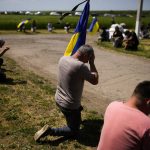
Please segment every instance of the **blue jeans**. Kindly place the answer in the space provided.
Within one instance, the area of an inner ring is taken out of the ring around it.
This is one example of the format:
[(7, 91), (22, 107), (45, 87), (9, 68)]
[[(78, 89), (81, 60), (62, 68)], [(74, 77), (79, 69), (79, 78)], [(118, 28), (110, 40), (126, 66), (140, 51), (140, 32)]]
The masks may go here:
[(64, 115), (66, 120), (67, 125), (63, 127), (59, 128), (51, 128), (51, 135), (56, 136), (77, 136), (79, 132), (81, 121), (81, 112), (83, 108), (82, 107), (82, 106), (78, 109), (73, 110), (64, 108), (57, 104), (57, 105), (61, 111)]

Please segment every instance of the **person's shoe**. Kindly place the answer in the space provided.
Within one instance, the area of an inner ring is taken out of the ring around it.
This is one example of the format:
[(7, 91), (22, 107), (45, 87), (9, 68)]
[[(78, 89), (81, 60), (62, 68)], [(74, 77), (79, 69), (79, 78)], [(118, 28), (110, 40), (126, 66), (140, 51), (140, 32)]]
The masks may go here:
[(40, 139), (41, 138), (46, 136), (50, 133), (51, 129), (49, 126), (50, 125), (45, 125), (45, 126), (35, 133), (34, 138), (34, 139), (37, 143)]

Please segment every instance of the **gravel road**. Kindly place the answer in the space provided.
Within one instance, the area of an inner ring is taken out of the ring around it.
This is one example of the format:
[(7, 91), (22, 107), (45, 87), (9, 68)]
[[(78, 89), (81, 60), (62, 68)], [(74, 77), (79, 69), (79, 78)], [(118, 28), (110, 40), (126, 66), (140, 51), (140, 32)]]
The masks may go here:
[[(134, 88), (138, 82), (145, 80), (150, 80), (150, 60), (145, 58), (114, 52), (102, 49), (97, 46), (94, 41), (98, 38), (95, 36), (87, 35), (87, 43), (93, 46), (95, 52), (96, 58), (95, 62), (97, 69), (99, 73), (99, 84), (95, 86), (85, 82), (84, 94), (83, 92), (84, 101), (84, 105), (88, 108), (87, 109), (96, 111), (100, 113), (103, 113), (106, 107), (111, 101), (118, 100), (125, 100), (129, 98)], [(71, 34), (38, 34), (34, 35), (28, 34), (26, 35), (1, 35), (1, 38), (5, 39), (7, 43), (11, 48), (6, 55), (15, 60), (22, 68), (33, 71), (37, 74), (51, 80), (51, 81), (55, 86), (57, 82), (57, 67), (59, 58), (62, 56), (69, 41), (71, 37)]]

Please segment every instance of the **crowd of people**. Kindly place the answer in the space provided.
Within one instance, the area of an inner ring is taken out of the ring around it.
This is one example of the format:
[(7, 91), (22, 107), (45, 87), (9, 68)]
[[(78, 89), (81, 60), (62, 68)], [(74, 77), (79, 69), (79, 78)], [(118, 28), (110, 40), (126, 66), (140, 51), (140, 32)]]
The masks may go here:
[[(18, 24), (17, 29), (18, 32), (23, 32), (21, 31), (26, 32), (26, 24), (28, 24), (24, 21), (26, 20), (22, 21), (22, 22)], [(31, 25), (31, 32), (36, 32), (37, 26), (37, 24), (35, 20), (32, 20)], [(71, 26), (70, 23), (66, 22), (64, 25), (64, 31), (67, 33), (71, 32), (70, 31)], [(50, 22), (49, 21), (46, 27), (48, 32), (53, 32), (54, 28), (53, 24)], [(32, 19), (28, 19), (29, 21), (28, 22)]]
[(109, 41), (110, 43), (110, 40), (115, 48), (119, 48), (124, 47), (125, 50), (136, 50), (138, 49), (139, 41), (139, 40), (135, 32), (133, 31), (131, 31), (127, 29), (123, 30), (125, 29), (123, 28), (120, 29), (118, 25), (116, 25), (114, 31), (112, 35), (110, 36), (109, 30), (108, 30), (104, 27), (101, 28), (100, 36), (99, 36), (98, 40), (102, 42), (105, 41)]

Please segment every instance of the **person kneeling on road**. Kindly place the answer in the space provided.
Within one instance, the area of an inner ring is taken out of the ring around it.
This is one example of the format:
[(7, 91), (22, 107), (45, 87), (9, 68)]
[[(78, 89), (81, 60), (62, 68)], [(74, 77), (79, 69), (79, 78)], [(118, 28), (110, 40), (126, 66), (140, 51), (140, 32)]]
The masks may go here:
[[(55, 96), (56, 104), (59, 108), (63, 114), (66, 120), (67, 125), (63, 127), (57, 128), (52, 128), (48, 126), (50, 125), (45, 125), (42, 129), (35, 133), (34, 137), (35, 141), (39, 142), (41, 138), (49, 135), (56, 136), (63, 136), (67, 137), (74, 138), (78, 137), (80, 129), (81, 119), (81, 113), (82, 109), (81, 102), (81, 98), (85, 79), (87, 81), (94, 85), (98, 84), (98, 73), (94, 62), (95, 58), (94, 51), (92, 47), (88, 45), (82, 45), (74, 55), (70, 56), (64, 56), (60, 58), (58, 66), (58, 83), (56, 92)], [(88, 63), (89, 61), (90, 69), (84, 63)]]

